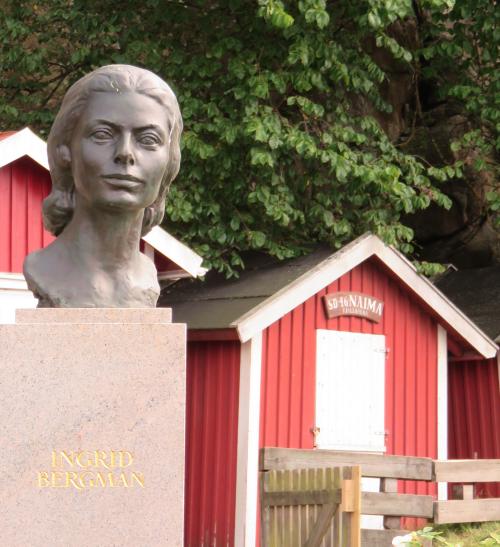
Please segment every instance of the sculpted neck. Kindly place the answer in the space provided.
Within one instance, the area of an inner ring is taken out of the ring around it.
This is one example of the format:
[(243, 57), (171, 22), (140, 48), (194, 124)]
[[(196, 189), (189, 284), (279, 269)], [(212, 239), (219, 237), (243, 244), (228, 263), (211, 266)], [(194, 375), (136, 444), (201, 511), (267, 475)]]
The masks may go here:
[(139, 248), (144, 210), (124, 211), (115, 211), (103, 209), (89, 209), (84, 204), (77, 202), (72, 219), (57, 239), (70, 249), (73, 256), (78, 256), (83, 264), (110, 272), (123, 268), (128, 269), (139, 256)]

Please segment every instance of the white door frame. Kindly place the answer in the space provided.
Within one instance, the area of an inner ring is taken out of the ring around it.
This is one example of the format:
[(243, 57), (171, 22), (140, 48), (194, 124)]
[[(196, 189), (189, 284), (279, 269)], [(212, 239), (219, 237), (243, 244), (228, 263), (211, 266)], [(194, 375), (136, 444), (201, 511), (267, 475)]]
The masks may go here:
[[(437, 326), (437, 458), (445, 461), (448, 457), (448, 361), (447, 338), (447, 332), (439, 323)], [(447, 483), (438, 483), (438, 500), (446, 500), (448, 497)]]
[(235, 547), (255, 547), (256, 541), (258, 490), (258, 474), (260, 418), (260, 399), (262, 356), (262, 331), (246, 342), (241, 344), (238, 428), (236, 492), (235, 523)]

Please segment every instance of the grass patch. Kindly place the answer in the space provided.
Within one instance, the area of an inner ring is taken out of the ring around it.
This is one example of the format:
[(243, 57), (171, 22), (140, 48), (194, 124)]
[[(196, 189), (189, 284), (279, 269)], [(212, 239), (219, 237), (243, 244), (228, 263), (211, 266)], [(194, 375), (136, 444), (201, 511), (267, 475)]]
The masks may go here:
[(437, 526), (435, 527), (429, 526), (404, 536), (399, 536), (393, 540), (393, 545), (409, 547), (418, 547), (422, 546), (429, 547), (480, 547), (485, 546), (496, 547), (500, 547), (500, 521), (495, 522), (477, 523), (469, 523)]
[[(458, 547), (477, 547), (481, 545), (500, 546), (500, 521), (495, 522), (477, 523), (472, 523), (438, 526), (433, 530), (442, 532), (442, 537), (451, 545)], [(435, 540), (434, 545), (440, 545)]]

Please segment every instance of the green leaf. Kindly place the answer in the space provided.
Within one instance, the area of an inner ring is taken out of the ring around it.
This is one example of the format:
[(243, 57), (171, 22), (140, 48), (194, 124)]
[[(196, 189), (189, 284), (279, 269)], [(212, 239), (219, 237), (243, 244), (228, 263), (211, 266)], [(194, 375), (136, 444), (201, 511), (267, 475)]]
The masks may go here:
[(327, 211), (325, 210), (323, 214), (323, 220), (326, 226), (328, 227), (332, 227), (334, 224), (334, 217), (331, 211)]
[(317, 24), (320, 29), (322, 29), (328, 26), (330, 20), (330, 16), (329, 15), (326, 11), (322, 10), (318, 10), (315, 17), (316, 21)]
[(377, 29), (381, 27), (382, 26), (382, 22), (377, 12), (368, 12), (368, 21), (371, 27), (375, 29)]
[(259, 231), (254, 231), (250, 232), (250, 241), (253, 248), (259, 248), (263, 247), (266, 241), (266, 236), (263, 232)]

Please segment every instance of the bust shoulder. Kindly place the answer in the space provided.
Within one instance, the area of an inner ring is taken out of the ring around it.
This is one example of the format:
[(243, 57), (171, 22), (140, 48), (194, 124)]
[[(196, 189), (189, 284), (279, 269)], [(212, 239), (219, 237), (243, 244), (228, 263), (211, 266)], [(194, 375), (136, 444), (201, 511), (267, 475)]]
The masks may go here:
[(160, 293), (160, 287), (158, 281), (157, 271), (156, 267), (154, 263), (149, 257), (142, 253), (140, 253), (141, 277), (146, 283), (148, 285), (143, 288), (150, 290), (155, 294), (155, 305)]
[[(48, 247), (32, 253), (25, 259), (24, 272), (28, 287), (39, 301), (38, 307), (155, 307), (160, 293), (160, 288), (154, 263), (144, 254), (138, 252), (138, 259), (130, 264), (130, 270), (119, 269), (111, 275), (101, 270), (93, 270), (84, 264), (74, 262), (75, 256), (57, 239)], [(57, 284), (53, 283), (56, 274)]]
[[(25, 259), (23, 269), (23, 273), (29, 289), (33, 292), (34, 296), (39, 300), (38, 307), (53, 307), (54, 303), (54, 292), (51, 288), (53, 283), (54, 273), (54, 267), (55, 265), (59, 273), (64, 275), (62, 270), (66, 268), (67, 262), (61, 258), (65, 251), (53, 243), (47, 247), (31, 253)], [(59, 306), (64, 306), (64, 303), (60, 301)]]

